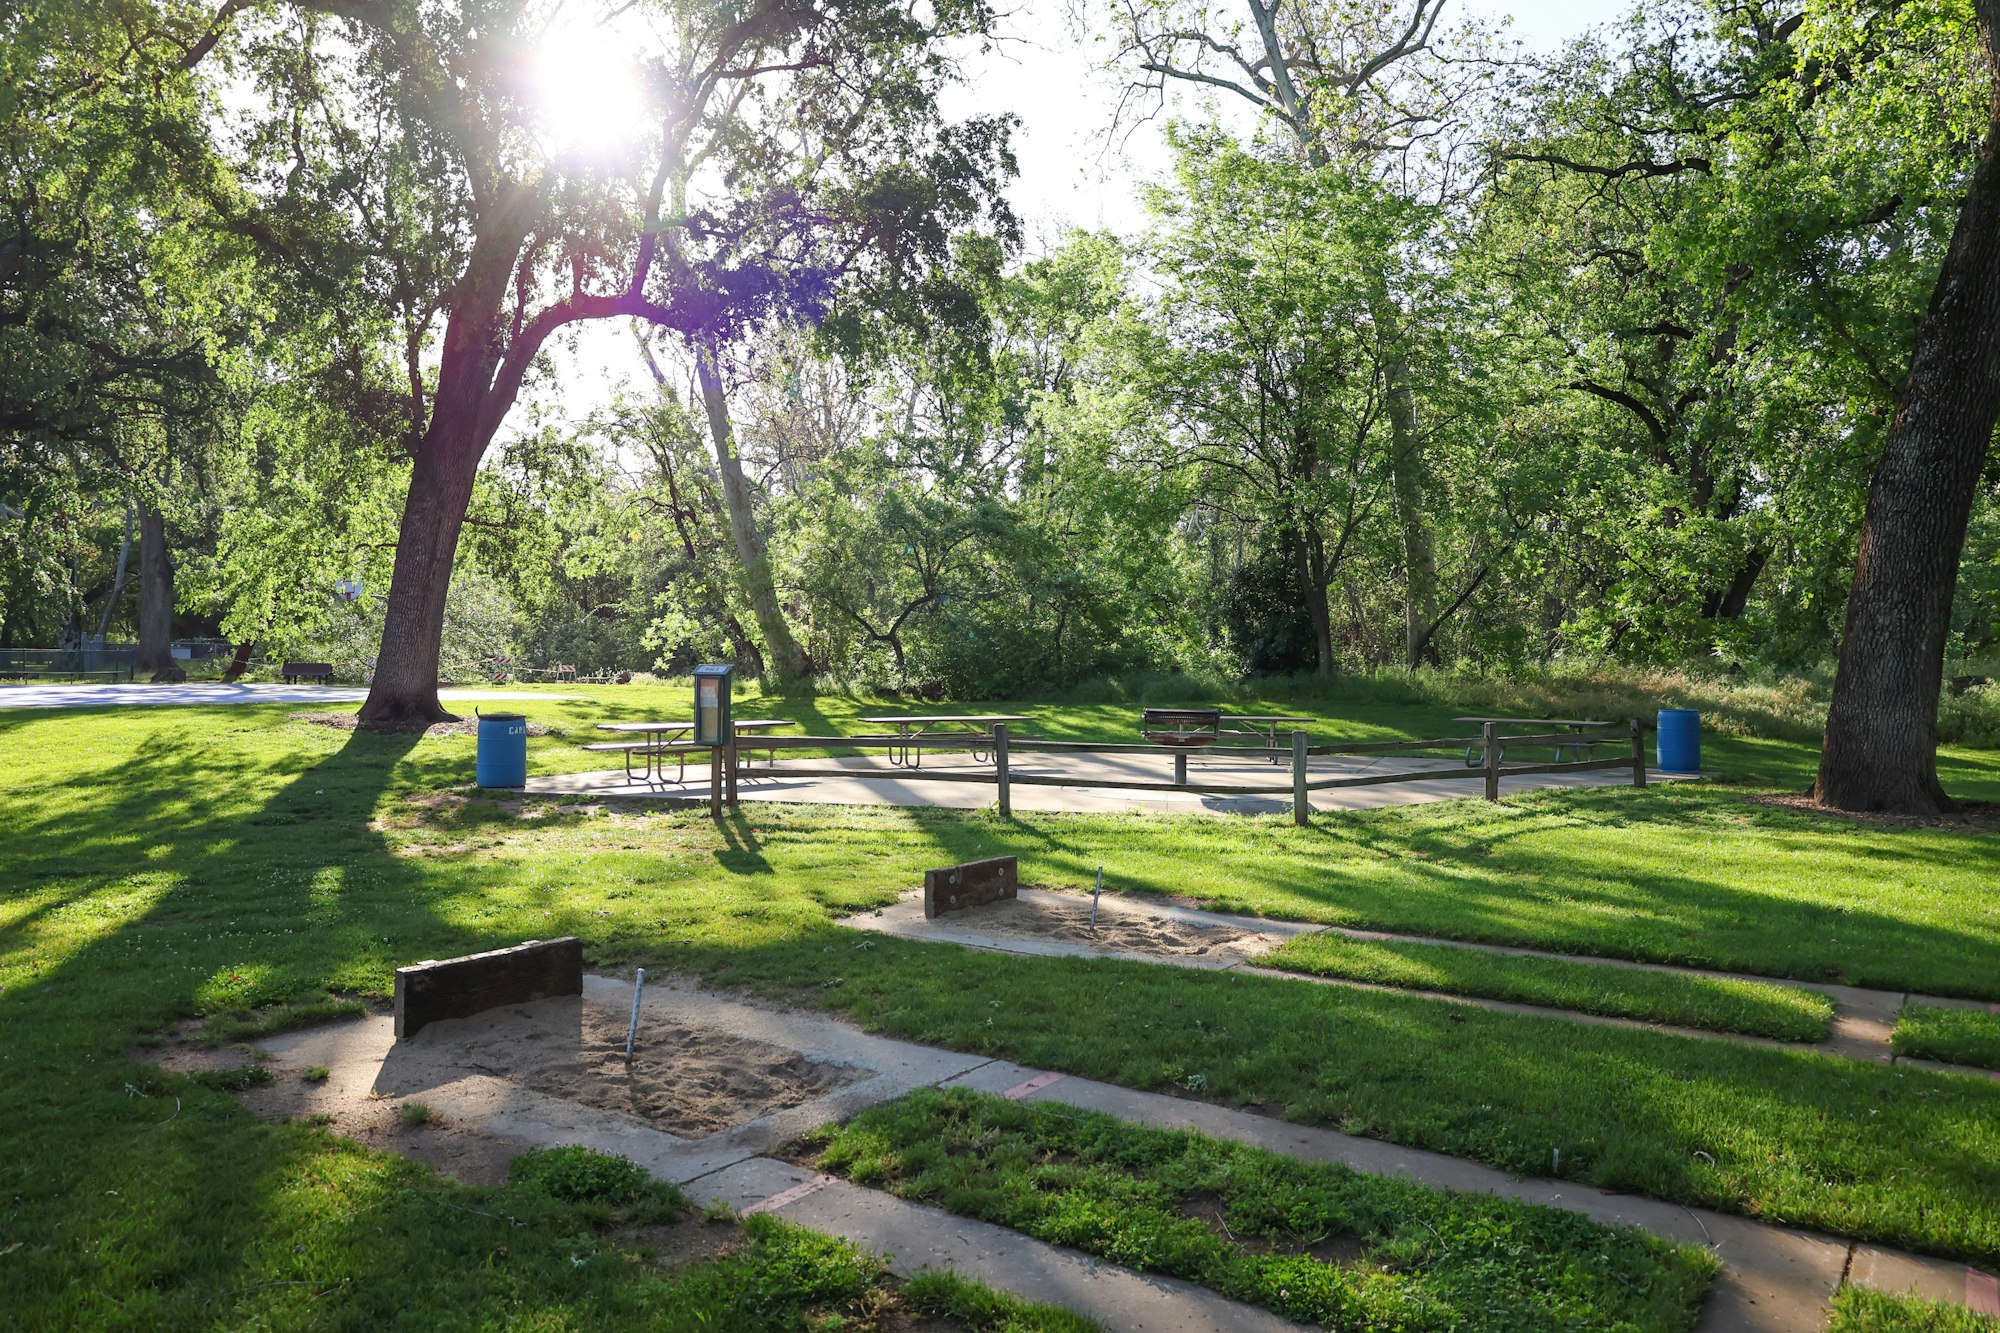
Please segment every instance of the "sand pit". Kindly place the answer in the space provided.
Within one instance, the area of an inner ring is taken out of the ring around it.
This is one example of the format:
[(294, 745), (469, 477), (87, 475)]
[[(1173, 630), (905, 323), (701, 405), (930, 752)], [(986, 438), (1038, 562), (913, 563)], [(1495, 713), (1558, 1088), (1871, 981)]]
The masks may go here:
[(1239, 927), (1163, 915), (1106, 896), (1101, 900), (1094, 927), (1091, 923), (1090, 898), (1047, 890), (951, 913), (939, 918), (937, 924), (1002, 937), (1073, 940), (1107, 951), (1175, 956), (1199, 956), (1225, 945), (1256, 938), (1257, 932)]
[(795, 1051), (750, 1039), (642, 1019), (634, 1061), (628, 1068), (623, 1055), (628, 1016), (585, 1003), (557, 1008), (507, 1009), (426, 1029), (408, 1046), (442, 1058), (463, 1071), (501, 1078), (540, 1093), (645, 1121), (652, 1127), (682, 1138), (697, 1138), (805, 1103), (873, 1075), (866, 1069), (813, 1060)]

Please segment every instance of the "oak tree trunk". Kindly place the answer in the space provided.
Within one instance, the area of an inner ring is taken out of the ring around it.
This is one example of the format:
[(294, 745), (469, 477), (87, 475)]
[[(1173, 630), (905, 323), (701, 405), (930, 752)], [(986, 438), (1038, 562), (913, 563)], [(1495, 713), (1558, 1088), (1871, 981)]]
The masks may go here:
[(164, 516), (154, 508), (142, 506), (139, 511), (140, 549), (140, 594), (138, 646), (134, 674), (174, 673), (175, 665), (171, 647), (173, 614), (175, 602), (173, 565), (168, 547)]
[(1819, 803), (1843, 810), (1934, 814), (1952, 807), (1936, 775), (1936, 716), (1950, 615), (1968, 519), (2000, 409), (2000, 44), (2000, 0), (1979, 0), (1977, 10), (1993, 80), (1990, 124), (1913, 355), (1884, 454), (1872, 479), (1815, 791)]
[(442, 398), (424, 441), (417, 450), (401, 522), (381, 645), (368, 697), (358, 716), (366, 723), (396, 725), (457, 720), (438, 702), (438, 675), (444, 612), (459, 537), (487, 439), (470, 411), (448, 409)]
[(756, 528), (750, 495), (737, 454), (726, 398), (711, 348), (700, 346), (696, 352), (697, 377), (708, 422), (732, 536), (742, 568), (745, 589), (764, 641), (766, 663), (777, 683), (795, 681), (809, 675), (808, 664), (791, 633), (779, 602), (764, 542)]

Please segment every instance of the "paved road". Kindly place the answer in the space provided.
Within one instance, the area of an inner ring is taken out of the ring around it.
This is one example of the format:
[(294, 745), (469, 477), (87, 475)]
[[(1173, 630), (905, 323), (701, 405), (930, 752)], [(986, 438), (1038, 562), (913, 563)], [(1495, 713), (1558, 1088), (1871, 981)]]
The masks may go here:
[[(19, 685), (0, 687), (0, 708), (45, 709), (110, 706), (211, 705), (283, 703), (355, 704), (366, 699), (366, 688), (246, 683), (190, 683), (177, 685), (135, 683), (123, 684)], [(548, 700), (577, 698), (582, 696), (483, 690), (441, 689), (440, 700)]]

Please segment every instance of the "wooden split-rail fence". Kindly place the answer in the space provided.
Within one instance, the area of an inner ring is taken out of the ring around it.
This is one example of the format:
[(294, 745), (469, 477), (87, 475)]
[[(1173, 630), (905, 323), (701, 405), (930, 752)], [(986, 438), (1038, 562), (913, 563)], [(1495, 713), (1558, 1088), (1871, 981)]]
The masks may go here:
[[(1295, 824), (1308, 824), (1310, 793), (1363, 786), (1457, 780), (1481, 780), (1485, 800), (1498, 801), (1502, 778), (1629, 769), (1632, 787), (1647, 786), (1644, 728), (1637, 718), (1624, 722), (1578, 722), (1561, 732), (1510, 734), (1504, 721), (1484, 721), (1478, 735), (1400, 741), (1313, 745), (1305, 731), (1292, 731), (1288, 748), (1215, 744), (1200, 751), (1201, 755), (1289, 762), (1288, 783), (1201, 782), (1189, 779), (1185, 755), (1153, 743), (1101, 743), (1012, 736), (1006, 723), (994, 724), (990, 737), (882, 735), (757, 737), (755, 749), (786, 750), (974, 751), (991, 756), (985, 771), (941, 770), (904, 766), (883, 770), (788, 765), (777, 775), (988, 784), (996, 787), (998, 813), (1011, 818), (1011, 792), (1016, 786), (1089, 787), (1211, 796), (1289, 796)], [(1112, 774), (1068, 775), (1014, 772), (1013, 759), (1025, 755), (1141, 755), (1159, 757), (1172, 754), (1177, 758), (1174, 781), (1148, 781)], [(1385, 757), (1443, 750), (1467, 755), (1465, 765), (1314, 777), (1309, 770), (1310, 759), (1330, 756)], [(717, 748), (711, 768), (710, 808), (736, 805), (738, 743)], [(1574, 753), (1616, 748), (1614, 757), (1527, 764), (1506, 764), (1505, 751), (1535, 748)]]

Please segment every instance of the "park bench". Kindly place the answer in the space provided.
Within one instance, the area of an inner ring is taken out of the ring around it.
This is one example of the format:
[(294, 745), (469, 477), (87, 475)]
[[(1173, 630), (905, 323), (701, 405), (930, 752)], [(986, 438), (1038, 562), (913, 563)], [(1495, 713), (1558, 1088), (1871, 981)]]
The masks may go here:
[(285, 683), (292, 684), (305, 680), (320, 680), (331, 682), (334, 673), (332, 665), (327, 663), (288, 661), (283, 664), (281, 674)]
[(1143, 711), (1141, 731), (1145, 738), (1159, 744), (1181, 748), (1200, 748), (1214, 743), (1220, 738), (1222, 715), (1219, 709), (1181, 709), (1148, 707)]

